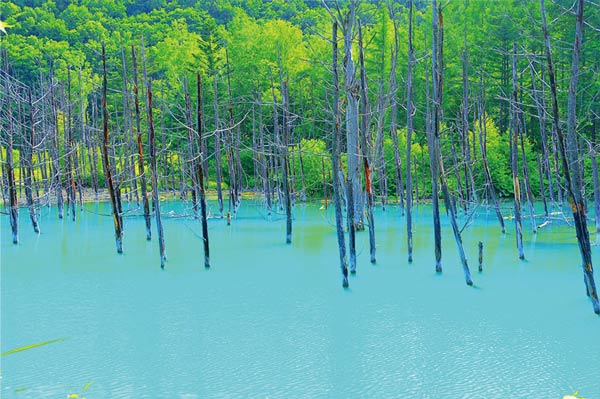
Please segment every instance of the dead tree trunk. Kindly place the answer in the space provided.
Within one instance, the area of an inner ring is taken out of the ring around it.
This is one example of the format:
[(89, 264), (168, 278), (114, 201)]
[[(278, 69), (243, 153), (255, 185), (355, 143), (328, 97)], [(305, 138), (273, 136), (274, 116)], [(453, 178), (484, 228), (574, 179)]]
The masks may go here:
[[(196, 162), (200, 162), (196, 159), (194, 147), (196, 140), (192, 125), (192, 114), (190, 94), (189, 91), (187, 77), (183, 77), (183, 84), (184, 96), (186, 107), (185, 115), (186, 121), (186, 129), (188, 136), (188, 152), (187, 156), (188, 158), (186, 170), (189, 172), (191, 183), (192, 209), (195, 218), (198, 218), (198, 199), (197, 201), (198, 186), (199, 182), (197, 180)], [(182, 174), (185, 174), (182, 169)]]
[(412, 147), (412, 136), (414, 128), (414, 118), (415, 108), (413, 102), (413, 85), (412, 81), (413, 77), (414, 52), (413, 43), (413, 0), (409, 0), (408, 31), (408, 53), (407, 76), (407, 125), (406, 148), (406, 216), (407, 238), (408, 262), (411, 263), (413, 259), (412, 214), (413, 198), (412, 175), (411, 171)]
[(132, 53), (134, 86), (133, 88), (136, 119), (137, 146), (138, 156), (138, 165), (140, 182), (142, 199), (143, 203), (145, 224), (146, 228), (146, 239), (151, 241), (151, 220), (149, 200), (147, 191), (147, 187), (145, 165), (143, 153), (143, 149), (140, 112), (138, 83), (137, 62), (134, 45), (131, 48)]
[(12, 235), (12, 240), (13, 244), (18, 244), (18, 210), (17, 189), (15, 179), (13, 159), (13, 147), (14, 125), (12, 111), (12, 105), (10, 100), (12, 97), (8, 74), (8, 69), (5, 56), (5, 64), (4, 66), (6, 77), (7, 75), (5, 88), (6, 92), (5, 101), (8, 121), (6, 155), (6, 167), (5, 165), (6, 181), (8, 184), (8, 202), (9, 208), (8, 210)]
[(34, 112), (31, 89), (28, 89), (29, 117), (29, 140), (28, 147), (26, 151), (26, 162), (25, 185), (25, 189), (27, 204), (33, 228), (35, 233), (40, 233), (32, 192), (33, 190), (33, 178), (34, 174), (33, 163), (33, 157), (35, 145), (35, 129)]
[[(583, 18), (584, 0), (577, 0), (577, 8), (576, 29), (572, 62), (571, 78), (569, 87), (568, 106), (567, 137), (563, 136), (559, 118), (556, 83), (551, 55), (550, 44), (546, 20), (544, 0), (540, 0), (542, 15), (542, 25), (552, 98), (552, 113), (558, 137), (558, 141), (564, 176), (567, 184), (567, 190), (575, 224), (577, 237), (581, 255), (586, 291), (592, 302), (594, 312), (600, 315), (600, 305), (594, 279), (592, 261), (592, 253), (587, 225), (585, 205), (578, 176), (581, 167), (576, 150), (576, 94), (579, 72), (579, 62), (584, 23)], [(573, 167), (573, 174), (575, 178), (571, 179), (571, 167)]]
[(52, 65), (50, 71), (50, 86), (51, 94), (52, 124), (53, 134), (51, 156), (53, 179), (56, 192), (58, 216), (60, 220), (64, 217), (62, 189), (60, 162), (59, 158), (60, 156), (58, 122), (58, 113), (56, 104), (55, 88)]
[[(438, 184), (440, 175), (437, 150), (437, 143), (439, 140), (440, 118), (441, 114), (441, 91), (439, 87), (441, 74), (438, 58), (439, 22), (441, 18), (438, 14), (437, 1), (433, 0), (432, 8), (433, 12), (432, 25), (433, 32), (432, 47), (432, 67), (433, 97), (432, 101), (433, 107), (431, 114), (431, 126), (427, 137), (430, 160), (430, 166), (432, 178), (432, 202), (433, 212), (435, 259), (436, 263), (436, 272), (441, 273), (442, 269), (441, 229), (439, 207), (439, 189)], [(429, 91), (429, 86), (426, 71), (426, 90)]]
[(436, 55), (434, 63), (433, 75), (434, 87), (434, 132), (438, 132), (433, 141), (434, 146), (433, 150), (434, 156), (434, 161), (437, 165), (442, 193), (446, 210), (449, 216), (465, 277), (466, 284), (470, 286), (473, 285), (462, 241), (461, 232), (458, 226), (456, 218), (456, 209), (452, 201), (445, 174), (441, 154), (439, 135), (439, 119), (437, 119), (441, 113), (443, 95), (442, 97), (443, 80), (442, 76), (443, 54), (442, 50), (443, 46), (443, 20), (441, 11), (441, 7), (437, 9), (437, 1), (433, 0), (434, 14), (433, 18), (434, 44), (433, 53)]
[(139, 195), (137, 185), (137, 178), (135, 168), (135, 162), (133, 162), (133, 158), (129, 160), (130, 156), (135, 156), (135, 146), (129, 101), (130, 94), (128, 89), (127, 80), (127, 69), (126, 64), (125, 49), (121, 48), (122, 67), (123, 71), (122, 75), (123, 85), (123, 119), (125, 135), (127, 154), (125, 158), (126, 171), (129, 175), (129, 179), (131, 180), (131, 186), (134, 192), (133, 194), (136, 198), (136, 202), (139, 206)]
[(166, 261), (164, 235), (160, 211), (160, 209), (157, 163), (156, 154), (156, 142), (153, 117), (152, 108), (152, 81), (150, 78), (147, 83), (147, 98), (146, 107), (148, 119), (148, 130), (149, 152), (150, 165), (152, 182), (153, 204), (157, 228), (159, 243), (160, 268), (163, 269)]
[(513, 45), (512, 70), (512, 85), (510, 123), (510, 151), (512, 178), (513, 180), (515, 233), (519, 259), (524, 259), (525, 257), (523, 246), (521, 212), (521, 196), (518, 169), (518, 131), (519, 127), (518, 116), (517, 80), (516, 63), (516, 42)]
[[(201, 150), (198, 158), (196, 161), (197, 175), (196, 179), (199, 187), (198, 188), (201, 212), (202, 234), (204, 253), (204, 262), (205, 268), (210, 268), (210, 259), (209, 240), (207, 218), (207, 208), (204, 181), (203, 159), (206, 155)], [(202, 87), (200, 74), (198, 72), (197, 77), (197, 142), (198, 148), (202, 148), (204, 129), (202, 115)]]
[(72, 221), (76, 221), (76, 188), (74, 166), (76, 158), (76, 152), (73, 137), (72, 114), (71, 91), (71, 69), (69, 65), (67, 69), (67, 121), (66, 125), (67, 129), (67, 145), (68, 151), (66, 155), (67, 172), (68, 180), (68, 188), (67, 193), (71, 207)]
[(358, 20), (359, 42), (360, 70), (361, 106), (362, 110), (361, 119), (361, 141), (363, 165), (365, 180), (365, 188), (367, 211), (367, 219), (369, 230), (370, 262), (375, 264), (376, 260), (375, 225), (373, 210), (374, 202), (372, 184), (372, 177), (371, 166), (373, 162), (372, 138), (370, 134), (369, 124), (370, 110), (365, 63), (363, 40), (362, 25)]
[(214, 93), (213, 100), (215, 139), (215, 172), (217, 195), (218, 198), (219, 214), (222, 219), (223, 216), (223, 204), (222, 185), (222, 181), (221, 136), (219, 116), (218, 96), (217, 79), (216, 70), (213, 75), (213, 91)]
[(122, 242), (123, 234), (123, 230), (120, 203), (118, 194), (113, 183), (112, 171), (110, 166), (108, 149), (109, 151), (108, 122), (109, 116), (107, 106), (107, 83), (106, 60), (104, 43), (102, 43), (103, 78), (102, 95), (103, 132), (103, 157), (105, 168), (105, 176), (111, 202), (115, 232), (116, 248), (118, 253), (123, 253), (123, 247)]
[(360, 96), (359, 87), (355, 75), (355, 66), (352, 51), (352, 40), (356, 15), (357, 2), (354, 0), (349, 4), (349, 9), (344, 25), (344, 47), (345, 55), (343, 61), (344, 72), (345, 76), (344, 81), (344, 88), (347, 103), (346, 112), (347, 156), (348, 171), (347, 174), (347, 218), (349, 234), (350, 271), (352, 274), (356, 273), (356, 250), (355, 235), (358, 218), (356, 214), (355, 192), (360, 190), (358, 183), (359, 169), (359, 147), (358, 105)]
[(289, 114), (289, 94), (286, 80), (283, 81), (281, 91), (282, 91), (283, 111), (283, 142), (280, 149), (281, 158), (283, 163), (283, 182), (284, 196), (286, 215), (286, 243), (290, 244), (292, 241), (292, 226), (291, 203), (289, 181), (288, 148), (290, 123)]
[[(533, 201), (533, 196), (532, 192), (526, 155), (524, 141), (524, 120), (523, 123), (523, 127), (518, 129), (522, 160), (523, 164), (522, 168), (526, 191), (526, 199), (527, 199), (530, 216), (530, 223), (532, 231), (535, 235), (537, 232), (537, 226), (535, 218), (535, 213)], [(519, 110), (518, 115), (523, 118)]]
[(339, 252), (340, 265), (342, 273), (342, 280), (344, 288), (348, 287), (348, 267), (346, 253), (345, 240), (343, 228), (342, 200), (340, 191), (342, 186), (340, 179), (340, 140), (341, 142), (340, 125), (341, 121), (340, 114), (340, 96), (338, 72), (338, 67), (337, 22), (333, 22), (332, 39), (333, 53), (332, 62), (334, 99), (333, 100), (333, 122), (332, 157), (333, 201), (334, 199), (336, 227)]
[(404, 190), (402, 182), (402, 174), (401, 161), (399, 149), (397, 125), (398, 102), (397, 95), (396, 69), (399, 50), (398, 35), (398, 22), (396, 20), (392, 10), (390, 8), (391, 17), (393, 18), (394, 30), (394, 49), (392, 54), (392, 58), (390, 74), (390, 86), (391, 106), (390, 129), (394, 150), (395, 174), (396, 192), (398, 201), (400, 202), (401, 213), (404, 214)]
[(264, 128), (262, 110), (262, 97), (260, 87), (257, 91), (258, 113), (259, 124), (258, 128), (259, 140), (259, 152), (258, 157), (260, 165), (263, 188), (267, 211), (267, 214), (270, 215), (272, 210), (271, 193), (269, 175), (269, 158), (268, 151), (265, 145), (264, 138)]
[[(540, 176), (540, 181), (543, 181), (543, 176), (545, 175), (548, 182), (549, 194), (551, 205), (553, 206), (555, 202), (554, 197), (554, 193), (552, 173), (550, 165), (548, 151), (547, 129), (546, 120), (545, 105), (542, 96), (539, 95), (537, 89), (534, 68), (532, 62), (529, 63), (532, 82), (532, 87), (533, 97), (536, 104), (536, 108), (539, 125), (541, 141), (542, 165)], [(545, 216), (548, 217), (549, 213), (548, 207), (546, 201), (545, 191), (542, 188), (541, 193), (544, 202)]]

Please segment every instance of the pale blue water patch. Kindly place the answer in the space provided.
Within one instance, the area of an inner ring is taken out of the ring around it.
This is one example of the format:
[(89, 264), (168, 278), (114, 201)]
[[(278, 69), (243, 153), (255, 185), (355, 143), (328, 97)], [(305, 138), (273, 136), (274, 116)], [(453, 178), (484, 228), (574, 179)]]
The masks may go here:
[[(518, 261), (511, 222), (507, 221), (507, 236), (501, 236), (494, 213), (480, 208), (478, 218), (464, 230), (464, 239), (476, 288), (466, 286), (447, 219), (443, 214), (443, 275), (434, 272), (430, 207), (422, 205), (415, 209), (414, 263), (406, 262), (405, 220), (396, 207), (376, 211), (377, 265), (369, 264), (368, 233), (358, 234), (359, 273), (350, 279), (350, 290), (342, 291), (332, 207), (326, 210), (317, 205), (296, 206), (292, 245), (285, 245), (285, 221), (280, 214), (268, 219), (260, 204), (245, 201), (231, 227), (218, 218), (209, 220), (212, 268), (204, 270), (199, 221), (180, 216), (189, 213), (186, 204), (171, 202), (163, 205), (168, 262), (164, 272), (159, 267), (157, 241), (146, 242), (143, 218), (127, 216), (123, 256), (116, 255), (111, 218), (107, 204), (86, 204), (75, 223), (55, 218), (55, 209), (43, 208), (40, 237), (32, 233), (25, 210), (21, 214), (21, 244), (10, 245), (8, 219), (2, 218), (1, 351), (62, 337), (67, 340), (2, 357), (2, 398), (63, 398), (92, 382), (85, 394), (86, 398), (363, 398), (367, 397), (464, 398), (559, 398), (577, 390), (588, 399), (600, 398), (600, 322), (586, 299), (574, 230), (556, 221), (540, 230), (536, 237), (525, 228), (526, 262)], [(477, 273), (477, 241), (484, 241), (484, 273)], [(593, 246), (594, 261), (600, 269), (599, 246)]]

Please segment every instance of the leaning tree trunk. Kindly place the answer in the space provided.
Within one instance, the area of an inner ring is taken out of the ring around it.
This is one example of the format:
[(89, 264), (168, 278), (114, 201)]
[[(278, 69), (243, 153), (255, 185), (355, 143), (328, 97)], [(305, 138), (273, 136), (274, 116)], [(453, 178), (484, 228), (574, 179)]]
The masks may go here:
[(149, 152), (151, 175), (152, 182), (153, 204), (159, 241), (159, 252), (161, 269), (164, 269), (166, 259), (165, 248), (164, 235), (160, 211), (159, 191), (156, 152), (156, 142), (153, 117), (152, 108), (152, 81), (150, 78), (147, 83), (147, 98), (146, 107), (148, 118), (148, 130)]
[(339, 108), (340, 106), (340, 97), (338, 71), (337, 23), (333, 22), (332, 37), (333, 55), (332, 60), (333, 82), (334, 95), (333, 102), (333, 122), (332, 155), (332, 170), (333, 196), (335, 211), (335, 215), (340, 264), (342, 274), (343, 288), (348, 287), (348, 267), (346, 253), (345, 240), (343, 228), (342, 200), (340, 191), (342, 186), (340, 179), (340, 125), (341, 121)]
[[(581, 165), (578, 159), (576, 140), (576, 94), (579, 71), (579, 62), (583, 29), (583, 14), (584, 0), (578, 0), (577, 7), (576, 29), (573, 54), (571, 77), (568, 96), (568, 109), (567, 134), (565, 139), (560, 125), (556, 83), (551, 55), (550, 44), (546, 20), (544, 0), (540, 0), (542, 15), (542, 25), (552, 98), (552, 113), (558, 138), (558, 142), (564, 175), (567, 185), (567, 191), (572, 210), (582, 262), (586, 291), (592, 302), (594, 312), (600, 315), (600, 305), (594, 279), (591, 248), (586, 217), (586, 209), (579, 179)], [(575, 175), (573, 179), (570, 174)]]
[(434, 14), (434, 25), (433, 29), (434, 35), (434, 42), (433, 53), (435, 57), (433, 72), (434, 90), (433, 94), (434, 98), (434, 125), (433, 130), (438, 133), (433, 137), (433, 142), (434, 146), (432, 151), (434, 156), (433, 162), (437, 164), (436, 168), (439, 174), (440, 185), (446, 210), (449, 216), (464, 272), (466, 284), (470, 286), (473, 285), (462, 241), (461, 233), (456, 218), (456, 209), (453, 204), (445, 174), (441, 154), (439, 134), (439, 116), (441, 112), (443, 98), (442, 93), (443, 83), (442, 74), (443, 56), (442, 52), (443, 22), (441, 11), (441, 7), (437, 8), (437, 1), (433, 0)]
[(107, 106), (107, 83), (106, 60), (104, 43), (102, 43), (103, 78), (102, 95), (103, 132), (103, 157), (105, 169), (105, 176), (111, 202), (115, 232), (116, 248), (118, 253), (123, 253), (123, 245), (122, 241), (123, 237), (123, 230), (120, 203), (113, 181), (112, 173), (109, 160), (109, 153), (108, 122), (109, 116)]
[(138, 81), (137, 66), (137, 62), (134, 45), (131, 48), (132, 53), (134, 85), (133, 88), (136, 119), (137, 144), (138, 150), (138, 164), (141, 192), (144, 211), (144, 215), (146, 230), (146, 239), (151, 241), (151, 221), (149, 200), (147, 191), (147, 187), (143, 149), (141, 126), (141, 122), (139, 100)]

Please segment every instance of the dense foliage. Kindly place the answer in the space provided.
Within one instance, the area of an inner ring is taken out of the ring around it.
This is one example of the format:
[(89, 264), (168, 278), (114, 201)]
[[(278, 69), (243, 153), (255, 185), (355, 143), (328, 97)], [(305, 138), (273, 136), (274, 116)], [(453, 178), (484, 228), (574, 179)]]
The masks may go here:
[[(105, 42), (108, 56), (110, 129), (112, 143), (125, 143), (129, 136), (122, 97), (131, 94), (131, 45), (141, 54), (142, 43), (149, 77), (153, 80), (160, 156), (159, 167), (169, 187), (178, 187), (178, 176), (183, 176), (186, 146), (184, 82), (189, 82), (191, 98), (196, 98), (196, 73), (200, 73), (203, 81), (203, 118), (208, 141), (209, 177), (214, 175), (214, 131), (226, 128), (237, 129), (245, 188), (260, 188), (255, 162), (259, 112), (263, 118), (265, 140), (273, 146), (273, 102), (281, 102), (281, 81), (289, 82), (292, 132), (290, 147), (294, 187), (312, 196), (323, 196), (323, 179), (331, 176), (328, 152), (331, 142), (331, 17), (322, 2), (305, 0), (190, 1), (186, 0), (118, 1), (78, 0), (74, 1), (14, 0), (0, 3), (0, 19), (6, 23), (8, 34), (0, 36), (10, 74), (42, 96), (48, 82), (55, 84), (59, 103), (58, 134), (64, 137), (69, 105), (77, 146), (84, 140), (83, 125), (98, 133), (100, 125), (97, 108), (101, 83), (100, 43)], [(487, 154), (495, 190), (503, 196), (513, 196), (508, 139), (510, 107), (512, 47), (516, 43), (519, 106), (524, 133), (524, 150), (534, 195), (540, 195), (540, 180), (548, 191), (548, 175), (539, 180), (537, 157), (543, 155), (536, 96), (549, 103), (543, 54), (539, 2), (524, 0), (489, 1), (481, 0), (449, 1), (444, 8), (444, 91), (442, 145), (450, 185), (458, 191), (468, 150), (475, 181), (482, 198), (485, 194), (480, 149), (480, 118), (485, 118)], [(371, 108), (369, 127), (376, 131), (379, 114), (376, 103), (383, 101), (384, 152), (389, 176), (394, 168), (392, 134), (398, 134), (400, 149), (405, 147), (407, 43), (407, 2), (372, 1), (361, 4), (358, 15), (365, 29), (365, 62)], [(598, 146), (595, 136), (600, 112), (600, 9), (591, 2), (586, 5), (585, 18), (588, 28), (584, 34), (578, 113), (581, 158), (585, 165), (587, 194), (592, 192), (590, 156)], [(413, 167), (420, 197), (428, 196), (430, 178), (426, 136), (426, 83), (431, 70), (431, 9), (428, 1), (415, 1), (415, 134), (413, 138), (413, 160), (406, 160), (400, 151), (402, 168)], [(547, 4), (562, 110), (566, 109), (574, 23), (570, 2), (557, 0)], [(463, 60), (468, 72), (468, 149), (462, 149)], [(398, 40), (397, 91), (389, 91), (391, 61)], [(389, 131), (391, 97), (397, 98), (399, 130)], [(551, 139), (547, 142), (552, 179), (560, 178)], [(19, 152), (25, 141), (17, 136), (15, 140), (15, 162), (19, 164)], [(395, 182), (390, 177), (386, 192), (378, 195), (396, 194)], [(91, 185), (90, 169), (83, 171), (83, 185)], [(216, 119), (213, 101), (216, 93), (221, 120)], [(543, 114), (550, 138), (552, 129), (549, 116)], [(60, 153), (66, 152), (66, 140), (58, 139)], [(127, 154), (127, 147), (119, 146), (114, 156)], [(102, 171), (101, 161), (96, 159), (96, 171)], [(81, 146), (81, 158), (90, 148)], [(381, 173), (374, 184), (380, 188)], [(232, 104), (232, 120), (227, 112)], [(229, 172), (224, 166), (225, 183)], [(90, 139), (100, 140), (95, 132)]]

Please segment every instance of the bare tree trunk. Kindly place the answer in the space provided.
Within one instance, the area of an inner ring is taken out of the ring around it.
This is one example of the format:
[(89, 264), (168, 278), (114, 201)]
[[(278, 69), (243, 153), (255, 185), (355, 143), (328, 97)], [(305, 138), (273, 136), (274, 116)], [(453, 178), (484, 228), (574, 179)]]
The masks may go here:
[(441, 7), (437, 9), (437, 1), (433, 0), (434, 13), (433, 18), (434, 45), (433, 52), (435, 55), (433, 62), (434, 100), (434, 125), (433, 130), (438, 133), (434, 135), (433, 145), (434, 144), (433, 152), (434, 158), (433, 162), (437, 164), (436, 168), (439, 172), (439, 179), (446, 210), (449, 216), (464, 272), (466, 284), (470, 286), (473, 285), (462, 241), (461, 232), (458, 226), (456, 218), (456, 209), (452, 202), (452, 200), (445, 175), (439, 142), (439, 117), (441, 113), (442, 103), (443, 81), (442, 76), (443, 54), (442, 50), (443, 46), (443, 20), (441, 11)]
[[(432, 101), (433, 107), (431, 114), (431, 125), (427, 137), (430, 160), (430, 166), (432, 178), (432, 202), (433, 212), (435, 259), (436, 261), (436, 272), (441, 273), (442, 269), (441, 229), (439, 207), (439, 189), (438, 184), (440, 175), (437, 149), (439, 139), (439, 135), (441, 108), (440, 72), (439, 71), (440, 67), (438, 59), (439, 23), (440, 16), (438, 14), (437, 1), (433, 0), (432, 8), (433, 12), (432, 23), (433, 34), (432, 55), (432, 67), (433, 97)], [(426, 71), (426, 84), (427, 98), (429, 102), (429, 89), (428, 76)]]
[(413, 102), (413, 85), (412, 81), (413, 77), (414, 52), (412, 39), (413, 35), (413, 0), (409, 0), (408, 31), (408, 54), (407, 77), (407, 125), (406, 148), (406, 216), (407, 238), (408, 262), (411, 263), (413, 259), (412, 213), (413, 195), (411, 164), (412, 136), (414, 128), (414, 124), (413, 120), (415, 109)]
[(373, 158), (373, 152), (370, 146), (372, 143), (372, 138), (370, 134), (369, 124), (370, 110), (365, 63), (363, 40), (362, 25), (359, 20), (358, 24), (359, 38), (360, 74), (361, 102), (362, 111), (361, 118), (361, 126), (362, 134), (360, 134), (362, 151), (363, 166), (365, 178), (365, 188), (367, 211), (367, 217), (369, 233), (370, 259), (371, 263), (376, 263), (375, 220), (374, 222), (373, 206), (374, 200), (373, 196), (371, 167)]
[(108, 122), (109, 116), (107, 108), (107, 83), (106, 60), (104, 43), (102, 43), (103, 78), (102, 99), (103, 129), (103, 157), (105, 169), (105, 175), (111, 201), (115, 231), (116, 247), (118, 253), (123, 253), (123, 247), (122, 242), (123, 234), (123, 230), (119, 196), (114, 187), (112, 173), (109, 161), (109, 156), (108, 151), (109, 147), (108, 130)]
[[(568, 99), (568, 114), (566, 142), (561, 129), (558, 110), (557, 91), (551, 55), (550, 44), (547, 27), (544, 0), (540, 0), (542, 15), (542, 26), (553, 103), (552, 112), (558, 139), (564, 175), (566, 180), (569, 199), (571, 206), (576, 229), (576, 233), (580, 250), (587, 294), (591, 300), (595, 314), (600, 314), (600, 305), (594, 279), (592, 261), (592, 256), (586, 217), (585, 205), (578, 179), (580, 166), (576, 150), (576, 94), (579, 71), (579, 62), (583, 29), (583, 16), (584, 0), (577, 0), (577, 17), (571, 76)], [(571, 166), (574, 174), (576, 179), (571, 179)]]
[(156, 154), (156, 142), (152, 109), (152, 81), (150, 78), (147, 83), (147, 99), (146, 106), (148, 118), (148, 130), (149, 152), (150, 165), (152, 182), (153, 204), (159, 241), (159, 252), (161, 269), (163, 269), (166, 261), (164, 235), (160, 211), (160, 209), (157, 163)]
[(122, 76), (123, 80), (123, 121), (127, 144), (126, 148), (128, 149), (126, 158), (126, 173), (128, 173), (131, 184), (137, 204), (139, 205), (139, 196), (137, 184), (137, 178), (135, 168), (135, 162), (129, 160), (129, 156), (135, 156), (136, 151), (135, 146), (136, 146), (133, 132), (129, 102), (129, 96), (130, 94), (127, 85), (127, 71), (126, 64), (125, 49), (121, 49), (122, 66), (123, 72)]
[(288, 149), (290, 122), (289, 117), (289, 95), (287, 83), (284, 79), (281, 86), (283, 106), (283, 142), (280, 148), (280, 152), (283, 165), (283, 182), (284, 196), (286, 215), (286, 243), (290, 244), (292, 240), (292, 226), (291, 203), (289, 182)]
[(343, 227), (342, 201), (340, 192), (342, 185), (340, 179), (340, 140), (341, 142), (340, 125), (341, 121), (340, 114), (340, 96), (338, 72), (338, 67), (337, 22), (334, 21), (332, 31), (332, 41), (333, 51), (332, 64), (334, 93), (333, 106), (333, 122), (332, 155), (333, 196), (335, 211), (335, 215), (339, 253), (340, 265), (342, 273), (342, 284), (344, 288), (348, 287), (348, 266), (347, 262), (345, 240)]
[(238, 180), (237, 159), (235, 146), (234, 131), (233, 104), (230, 77), (230, 65), (227, 50), (226, 52), (227, 78), (227, 86), (229, 98), (228, 110), (229, 116), (228, 128), (226, 134), (226, 150), (229, 174), (229, 194), (227, 222), (230, 223), (232, 211), (236, 213), (238, 202)]
[(358, 185), (359, 167), (359, 155), (358, 151), (359, 135), (358, 117), (359, 87), (355, 75), (355, 66), (352, 53), (352, 40), (356, 13), (357, 1), (352, 0), (349, 5), (349, 9), (344, 26), (344, 45), (345, 55), (343, 60), (344, 72), (345, 76), (344, 81), (344, 90), (346, 94), (346, 123), (347, 145), (347, 162), (348, 166), (347, 179), (347, 218), (349, 234), (350, 271), (352, 274), (356, 273), (356, 250), (355, 237), (356, 227), (358, 220), (356, 213), (355, 193), (360, 189)]
[(400, 203), (401, 213), (404, 214), (404, 190), (402, 182), (402, 171), (398, 140), (397, 121), (398, 106), (396, 76), (396, 69), (399, 50), (398, 35), (398, 22), (393, 14), (393, 12), (390, 7), (390, 14), (393, 19), (394, 29), (394, 48), (392, 56), (390, 75), (391, 116), (390, 117), (390, 129), (394, 150), (395, 174), (396, 191), (397, 197)]
[(510, 145), (511, 167), (513, 183), (514, 203), (514, 213), (516, 242), (520, 260), (525, 258), (523, 246), (521, 212), (521, 196), (518, 169), (518, 131), (519, 127), (518, 116), (517, 82), (516, 61), (516, 42), (513, 45), (512, 70), (512, 83), (510, 128)]
[(52, 116), (52, 126), (53, 130), (52, 147), (51, 153), (53, 178), (56, 192), (57, 200), (58, 216), (60, 220), (64, 217), (63, 204), (62, 188), (60, 164), (59, 157), (60, 157), (58, 123), (58, 112), (56, 108), (56, 100), (54, 84), (53, 71), (51, 66), (50, 77), (51, 98)]
[(222, 172), (221, 149), (221, 135), (219, 119), (218, 94), (217, 83), (217, 74), (215, 70), (213, 77), (213, 87), (214, 95), (213, 99), (215, 138), (215, 168), (217, 196), (218, 198), (219, 214), (222, 219), (223, 216), (223, 206), (222, 183)]
[(5, 170), (6, 176), (6, 181), (8, 184), (8, 206), (9, 204), (8, 210), (12, 235), (12, 240), (13, 244), (18, 244), (18, 208), (17, 191), (15, 179), (13, 159), (13, 146), (14, 126), (11, 101), (12, 95), (8, 75), (8, 67), (6, 59), (6, 56), (4, 56), (5, 63), (4, 68), (7, 76), (5, 88), (6, 92), (5, 101), (7, 113), (8, 125), (7, 133), (6, 162)]
[[(202, 234), (204, 253), (204, 262), (205, 268), (210, 268), (210, 259), (209, 240), (207, 218), (207, 208), (204, 182), (203, 159), (206, 155), (201, 151), (199, 157), (196, 162), (197, 171), (197, 175), (196, 179), (199, 186), (199, 196), (201, 211)], [(197, 77), (197, 136), (198, 146), (201, 150), (204, 130), (202, 115), (202, 87), (200, 74), (198, 72)]]
[[(546, 125), (546, 115), (544, 111), (545, 105), (543, 102), (543, 96), (540, 96), (537, 91), (535, 75), (533, 64), (530, 62), (530, 68), (532, 83), (532, 89), (534, 100), (536, 104), (536, 108), (539, 125), (541, 139), (542, 165), (540, 176), (540, 181), (543, 181), (544, 174), (548, 180), (549, 194), (552, 207), (555, 202), (554, 197), (554, 193), (552, 173), (549, 160)], [(541, 193), (544, 202), (545, 216), (548, 217), (549, 213), (548, 207), (546, 201), (545, 191), (542, 188)]]
[(151, 220), (149, 198), (148, 198), (146, 177), (142, 138), (139, 99), (137, 60), (134, 46), (131, 47), (133, 66), (133, 73), (134, 85), (133, 89), (136, 120), (137, 145), (138, 157), (138, 164), (141, 192), (144, 211), (144, 215), (146, 230), (146, 239), (151, 241)]
[(31, 90), (29, 87), (28, 91), (29, 119), (29, 145), (26, 151), (25, 189), (27, 204), (32, 224), (35, 233), (40, 233), (40, 231), (35, 208), (32, 191), (33, 187), (33, 178), (34, 174), (33, 163), (33, 156), (35, 145), (35, 132), (34, 111)]
[(188, 164), (186, 168), (189, 172), (191, 183), (192, 207), (195, 218), (198, 218), (198, 203), (197, 199), (198, 187), (199, 182), (197, 180), (196, 162), (200, 162), (195, 157), (194, 143), (196, 142), (194, 135), (192, 124), (192, 118), (191, 101), (189, 91), (187, 78), (184, 76), (183, 81), (184, 96), (186, 107), (185, 117), (186, 119), (186, 128), (188, 136)]
[(269, 178), (269, 157), (267, 149), (264, 142), (264, 128), (262, 110), (262, 97), (260, 87), (257, 91), (258, 110), (259, 126), (259, 152), (258, 156), (260, 161), (261, 175), (263, 185), (263, 189), (266, 205), (268, 215), (270, 215), (272, 210), (270, 181)]
[(72, 115), (71, 96), (71, 69), (69, 65), (67, 69), (67, 90), (68, 94), (67, 101), (67, 144), (68, 152), (66, 157), (69, 188), (67, 192), (69, 197), (69, 201), (71, 206), (72, 221), (76, 221), (76, 187), (74, 169), (75, 159), (76, 152), (73, 137)]
[(461, 133), (462, 131), (461, 144), (465, 166), (465, 183), (466, 187), (465, 196), (465, 207), (467, 210), (471, 203), (477, 203), (477, 195), (473, 175), (469, 141), (468, 100), (469, 86), (468, 82), (469, 64), (466, 39), (466, 33), (465, 35), (465, 41), (462, 53), (462, 66), (463, 96)]
[(375, 144), (375, 157), (377, 176), (379, 181), (379, 185), (382, 208), (385, 212), (387, 200), (387, 180), (384, 145), (384, 125), (385, 107), (384, 102), (383, 81), (380, 80), (379, 85), (379, 89), (377, 105), (377, 122)]
[[(530, 216), (530, 223), (532, 231), (535, 235), (537, 232), (537, 226), (535, 218), (535, 213), (533, 201), (533, 197), (532, 193), (530, 180), (529, 175), (529, 169), (527, 163), (524, 141), (524, 125), (523, 128), (518, 128), (521, 149), (521, 153), (523, 165), (523, 175), (525, 183), (526, 191), (526, 197), (528, 204)], [(520, 109), (517, 115), (521, 115)]]

